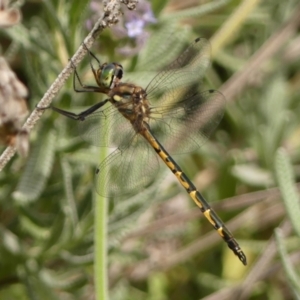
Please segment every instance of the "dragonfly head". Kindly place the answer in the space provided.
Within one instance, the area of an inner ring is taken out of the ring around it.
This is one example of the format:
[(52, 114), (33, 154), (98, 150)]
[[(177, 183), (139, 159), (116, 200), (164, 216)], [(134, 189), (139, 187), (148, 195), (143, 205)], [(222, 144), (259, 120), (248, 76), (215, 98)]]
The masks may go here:
[(97, 71), (97, 81), (100, 87), (101, 86), (109, 89), (113, 89), (116, 85), (117, 86), (123, 75), (123, 68), (120, 64), (114, 63), (103, 63)]

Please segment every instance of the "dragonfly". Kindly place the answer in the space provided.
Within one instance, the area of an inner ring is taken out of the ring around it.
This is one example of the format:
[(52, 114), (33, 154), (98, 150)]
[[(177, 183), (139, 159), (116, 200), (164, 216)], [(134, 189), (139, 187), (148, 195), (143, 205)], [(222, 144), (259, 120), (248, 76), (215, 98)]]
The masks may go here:
[[(200, 91), (201, 80), (210, 63), (210, 44), (205, 38), (197, 38), (179, 57), (160, 71), (150, 82), (145, 89), (135, 84), (122, 81), (123, 75), (123, 67), (118, 63), (103, 63), (86, 47), (89, 57), (90, 66), (97, 85), (84, 85), (74, 65), (73, 89), (77, 92), (89, 92), (105, 94), (108, 98), (95, 104), (78, 114), (52, 106), (50, 108), (60, 114), (77, 121), (80, 134), (83, 139), (95, 145), (106, 147), (113, 145), (117, 148), (102, 161), (96, 171), (96, 189), (99, 194), (107, 198), (138, 194), (143, 188), (151, 186), (159, 169), (158, 157), (169, 168), (194, 202), (228, 246), (244, 265), (248, 264), (246, 256), (232, 234), (193, 183), (176, 162), (170, 154), (187, 153), (202, 146), (207, 140), (222, 119), (225, 105), (225, 97), (219, 92), (215, 90)], [(97, 62), (97, 69), (93, 65), (93, 60)], [(79, 84), (80, 88), (76, 88), (76, 80)]]

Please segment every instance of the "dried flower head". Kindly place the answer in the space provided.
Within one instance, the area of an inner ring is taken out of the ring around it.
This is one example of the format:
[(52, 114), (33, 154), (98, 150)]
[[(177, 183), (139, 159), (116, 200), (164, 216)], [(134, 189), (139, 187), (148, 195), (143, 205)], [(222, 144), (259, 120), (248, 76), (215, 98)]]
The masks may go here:
[(0, 28), (4, 28), (13, 26), (20, 22), (21, 18), (21, 13), (19, 9), (17, 8), (9, 7), (9, 3), (10, 4), (8, 0), (0, 0)]
[(28, 94), (27, 89), (18, 79), (15, 74), (10, 68), (4, 57), (0, 57), (0, 143), (7, 145), (16, 146), (19, 153), (23, 156), (27, 154), (29, 145), (27, 132), (22, 129), (22, 124), (28, 112), (25, 98), (26, 98)]

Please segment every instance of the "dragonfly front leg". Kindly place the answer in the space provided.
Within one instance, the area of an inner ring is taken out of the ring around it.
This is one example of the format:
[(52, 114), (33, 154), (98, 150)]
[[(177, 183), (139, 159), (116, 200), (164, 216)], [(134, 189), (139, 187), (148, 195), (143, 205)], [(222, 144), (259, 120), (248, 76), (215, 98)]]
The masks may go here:
[[(83, 41), (83, 45), (87, 51), (89, 56), (89, 63), (94, 76), (96, 83), (97, 81), (97, 72), (93, 66), (92, 62), (92, 58), (94, 58), (97, 62), (100, 68), (101, 64), (98, 58), (89, 50), (84, 42)], [(76, 73), (77, 79), (78, 77)], [(76, 72), (76, 69), (75, 70)]]
[(76, 114), (72, 112), (60, 109), (61, 108), (53, 107), (54, 106), (47, 107), (65, 116), (74, 120), (77, 120), (84, 121), (87, 116), (88, 116), (100, 108), (104, 105), (110, 100), (108, 99), (105, 100), (96, 104), (84, 111), (78, 114)]
[[(70, 60), (71, 64), (74, 69), (73, 84), (73, 89), (77, 92), (94, 92), (103, 93), (107, 93), (107, 91), (105, 88), (97, 86), (87, 85), (83, 84), (77, 71), (78, 70), (70, 58)], [(82, 89), (78, 89), (76, 86), (76, 82), (75, 80), (77, 77), (77, 80)], [(90, 63), (95, 78), (96, 74), (94, 69)], [(87, 49), (89, 53), (91, 52)], [(90, 58), (90, 53), (89, 56)]]

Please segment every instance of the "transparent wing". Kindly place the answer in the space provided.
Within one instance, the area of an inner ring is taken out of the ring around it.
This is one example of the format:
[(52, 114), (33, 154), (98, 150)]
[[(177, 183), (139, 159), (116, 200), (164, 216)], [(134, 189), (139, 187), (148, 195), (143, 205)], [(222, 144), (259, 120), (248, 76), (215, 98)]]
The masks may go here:
[(150, 185), (154, 180), (159, 168), (159, 164), (154, 150), (150, 147), (145, 139), (141, 136), (137, 135), (129, 121), (125, 119), (115, 107), (111, 106), (103, 110), (97, 111), (86, 117), (84, 121), (78, 121), (79, 132), (82, 138), (86, 141), (94, 145), (104, 147), (113, 147), (118, 148), (108, 156), (99, 166), (97, 170), (95, 186), (98, 193), (102, 196), (121, 199), (138, 193), (144, 188)]
[(224, 109), (226, 103), (225, 98), (220, 92), (213, 90), (208, 90), (208, 91), (192, 93), (182, 100), (171, 106), (155, 107), (151, 107), (151, 116), (150, 127), (152, 132), (165, 147), (167, 151), (174, 154), (185, 153), (192, 151), (203, 145), (214, 131), (223, 117)]
[(131, 139), (135, 133), (130, 122), (125, 119), (114, 106), (111, 106), (101, 111), (97, 111), (86, 117), (84, 121), (78, 121), (78, 126), (79, 132), (82, 138), (86, 141), (96, 146), (103, 147), (119, 147), (120, 149), (125, 148), (128, 146)]
[[(146, 90), (148, 100), (153, 104), (160, 104), (151, 107), (150, 124), (151, 131), (166, 148), (170, 153), (184, 153), (201, 146), (207, 140), (222, 118), (225, 100), (222, 94), (216, 91), (199, 92), (200, 81), (209, 65), (210, 57), (210, 47), (208, 41), (204, 39), (196, 39), (194, 43), (185, 50), (175, 61), (153, 78)], [(159, 168), (157, 155), (144, 138), (134, 132), (131, 124), (114, 107), (110, 107), (90, 115), (78, 125), (83, 139), (97, 146), (114, 146), (118, 148), (100, 164), (97, 171), (96, 182), (97, 191), (101, 196), (122, 198), (134, 194), (140, 193), (142, 189), (150, 185), (154, 180)]]
[(130, 142), (130, 147), (123, 149), (119, 148), (110, 154), (99, 166), (96, 172), (96, 182), (95, 182), (97, 193), (105, 197), (121, 199), (141, 192), (145, 188), (149, 186), (153, 183), (159, 168), (158, 160), (154, 151), (148, 144), (141, 135), (135, 135), (133, 139)]
[(159, 103), (159, 105), (165, 105), (176, 102), (183, 94), (187, 93), (192, 85), (195, 84), (199, 85), (210, 63), (210, 43), (205, 39), (201, 38), (197, 38), (178, 58), (162, 71), (155, 76), (149, 84), (146, 89), (148, 99), (152, 104)]

